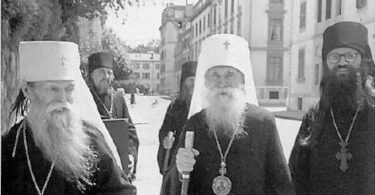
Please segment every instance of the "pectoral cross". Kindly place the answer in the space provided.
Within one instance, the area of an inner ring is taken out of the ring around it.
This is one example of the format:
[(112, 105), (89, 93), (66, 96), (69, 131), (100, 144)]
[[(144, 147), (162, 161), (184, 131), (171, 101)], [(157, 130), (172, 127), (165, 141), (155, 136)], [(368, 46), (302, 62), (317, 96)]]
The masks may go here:
[(228, 46), (231, 44), (227, 41), (226, 41), (223, 43), (225, 47), (225, 49), (228, 49)]
[(348, 146), (348, 143), (344, 142), (340, 142), (339, 145), (340, 145), (340, 149), (339, 152), (335, 153), (337, 154), (335, 155), (338, 160), (340, 160), (340, 167), (339, 167), (341, 171), (345, 172), (348, 168), (348, 159), (349, 161), (352, 157), (352, 154), (350, 153), (346, 147)]

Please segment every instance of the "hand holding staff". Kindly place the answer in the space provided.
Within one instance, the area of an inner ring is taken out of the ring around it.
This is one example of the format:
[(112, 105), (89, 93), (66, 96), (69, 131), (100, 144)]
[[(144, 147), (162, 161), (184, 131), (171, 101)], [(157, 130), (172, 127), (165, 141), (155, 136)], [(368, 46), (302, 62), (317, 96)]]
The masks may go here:
[(165, 172), (168, 167), (168, 163), (170, 155), (170, 149), (171, 149), (175, 139), (174, 137), (174, 133), (171, 131), (169, 131), (167, 137), (164, 138), (163, 145), (166, 150), (165, 157), (163, 163), (163, 173)]
[(182, 178), (181, 195), (186, 195), (188, 190), (189, 183), (190, 173), (193, 169), (195, 162), (194, 156), (200, 155), (199, 154), (198, 150), (193, 149), (194, 136), (194, 132), (192, 131), (188, 131), (186, 132), (185, 143), (185, 148), (180, 148), (177, 157), (176, 155), (177, 167), (182, 173)]

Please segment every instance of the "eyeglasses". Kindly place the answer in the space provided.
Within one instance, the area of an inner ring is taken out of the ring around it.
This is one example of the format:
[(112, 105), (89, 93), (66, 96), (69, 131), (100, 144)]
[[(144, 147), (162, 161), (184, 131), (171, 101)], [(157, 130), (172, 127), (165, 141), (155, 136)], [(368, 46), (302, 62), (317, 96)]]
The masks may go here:
[(355, 61), (356, 57), (359, 53), (354, 53), (348, 52), (343, 54), (335, 53), (334, 53), (328, 56), (328, 60), (333, 63), (338, 63), (340, 61), (341, 57), (345, 57), (344, 58), (347, 62), (351, 62)]

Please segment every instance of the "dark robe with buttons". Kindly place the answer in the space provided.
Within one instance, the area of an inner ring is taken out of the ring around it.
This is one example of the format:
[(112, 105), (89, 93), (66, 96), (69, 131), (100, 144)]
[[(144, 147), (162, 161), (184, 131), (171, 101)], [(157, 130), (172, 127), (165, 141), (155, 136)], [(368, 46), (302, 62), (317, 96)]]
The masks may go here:
[[(84, 122), (85, 129), (91, 139), (91, 147), (96, 151), (98, 160), (96, 164), (96, 170), (93, 175), (92, 180), (95, 184), (94, 186), (86, 186), (86, 190), (83, 191), (77, 188), (77, 185), (67, 180), (58, 170), (54, 169), (53, 170), (48, 183), (44, 194), (49, 195), (77, 195), (81, 194), (88, 195), (136, 195), (136, 188), (130, 183), (128, 179), (115, 161), (112, 153), (105, 141), (103, 135), (95, 128)], [(26, 155), (23, 134), (23, 129), (20, 130), (19, 136), (16, 147), (16, 152), (14, 157), (12, 157), (12, 152), (15, 145), (17, 131), (20, 125), (20, 123), (12, 127), (9, 133), (2, 137), (1, 176), (1, 194), (6, 195), (24, 195), (26, 194), (37, 195), (38, 193), (33, 182), (29, 169)], [(46, 159), (38, 147), (34, 143), (30, 127), (26, 126), (26, 135), (28, 151), (32, 168), (34, 175), (41, 191), (51, 167), (51, 162)]]
[(176, 101), (171, 102), (167, 110), (162, 126), (159, 131), (159, 147), (157, 157), (158, 164), (160, 173), (163, 174), (164, 158), (165, 160), (166, 154), (166, 150), (163, 146), (163, 139), (167, 136), (169, 131), (171, 131), (174, 133), (175, 141), (172, 146), (170, 150), (170, 155), (168, 159), (168, 168), (171, 164), (172, 160), (172, 156), (176, 151), (176, 150), (178, 139), (182, 131), (184, 125), (187, 119), (187, 117), (189, 110), (188, 106), (186, 102), (187, 101), (178, 100), (174, 100)]
[[(245, 113), (244, 132), (236, 136), (227, 156), (226, 163), (227, 172), (226, 176), (230, 178), (232, 185), (231, 195), (243, 195), (282, 194), (289, 195), (294, 193), (289, 170), (285, 158), (276, 126), (274, 118), (269, 112), (254, 105), (248, 105)], [(194, 131), (194, 147), (201, 153), (196, 158), (196, 163), (193, 170), (190, 175), (190, 181), (188, 191), (188, 195), (213, 195), (212, 184), (214, 178), (218, 176), (221, 162), (218, 148), (213, 134), (209, 132), (207, 123), (205, 121), (205, 112), (204, 110), (192, 116), (188, 121), (179, 139), (178, 148), (184, 147), (184, 143), (186, 131)], [(180, 193), (181, 184), (179, 174), (176, 167), (175, 158), (174, 163), (167, 172), (163, 182), (161, 195), (175, 195)], [(225, 151), (231, 138), (220, 134), (218, 138), (223, 151)]]
[[(371, 195), (375, 194), (375, 168), (375, 162), (374, 158), (375, 154), (374, 123), (375, 125), (374, 108), (371, 108), (367, 105), (359, 112), (349, 139), (348, 151), (352, 154), (352, 158), (348, 160), (348, 170), (342, 171), (339, 167), (341, 162), (336, 157), (340, 148), (339, 144), (340, 140), (337, 134), (329, 111), (321, 108), (317, 105), (309, 110), (304, 117), (291, 154), (289, 162), (291, 173), (297, 194), (305, 195), (312, 194), (316, 195), (327, 194), (352, 194)], [(345, 141), (351, 123), (355, 114), (355, 110), (337, 111), (334, 110), (335, 119), (340, 133)]]
[[(134, 167), (134, 171), (135, 173), (137, 163), (138, 155), (139, 140), (137, 134), (136, 129), (131, 118), (126, 102), (125, 97), (122, 92), (117, 92), (113, 90), (113, 107), (112, 116), (109, 114), (107, 110), (110, 110), (110, 106), (111, 96), (109, 95), (103, 96), (105, 97), (99, 97), (91, 88), (91, 92), (93, 95), (94, 100), (96, 103), (97, 107), (102, 119), (119, 118), (126, 118), (129, 124), (128, 128), (129, 136), (129, 154), (131, 154), (134, 158), (135, 162)], [(97, 99), (99, 98), (103, 98), (101, 100)]]

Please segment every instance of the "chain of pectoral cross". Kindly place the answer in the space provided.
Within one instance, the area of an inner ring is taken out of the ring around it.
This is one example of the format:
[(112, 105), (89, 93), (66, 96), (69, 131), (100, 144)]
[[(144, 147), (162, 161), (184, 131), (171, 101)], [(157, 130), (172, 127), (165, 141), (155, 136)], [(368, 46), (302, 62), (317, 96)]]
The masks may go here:
[(334, 114), (332, 110), (332, 108), (330, 108), (330, 112), (335, 129), (338, 136), (340, 140), (339, 145), (340, 145), (340, 149), (339, 152), (337, 152), (335, 156), (338, 159), (336, 160), (340, 160), (340, 167), (339, 167), (344, 173), (348, 168), (348, 159), (349, 161), (352, 157), (352, 154), (348, 151), (347, 146), (349, 145), (349, 141), (350, 135), (354, 126), (358, 113), (360, 109), (360, 106), (358, 106), (354, 117), (349, 128), (349, 131), (344, 141), (338, 129), (337, 124), (335, 120)]

